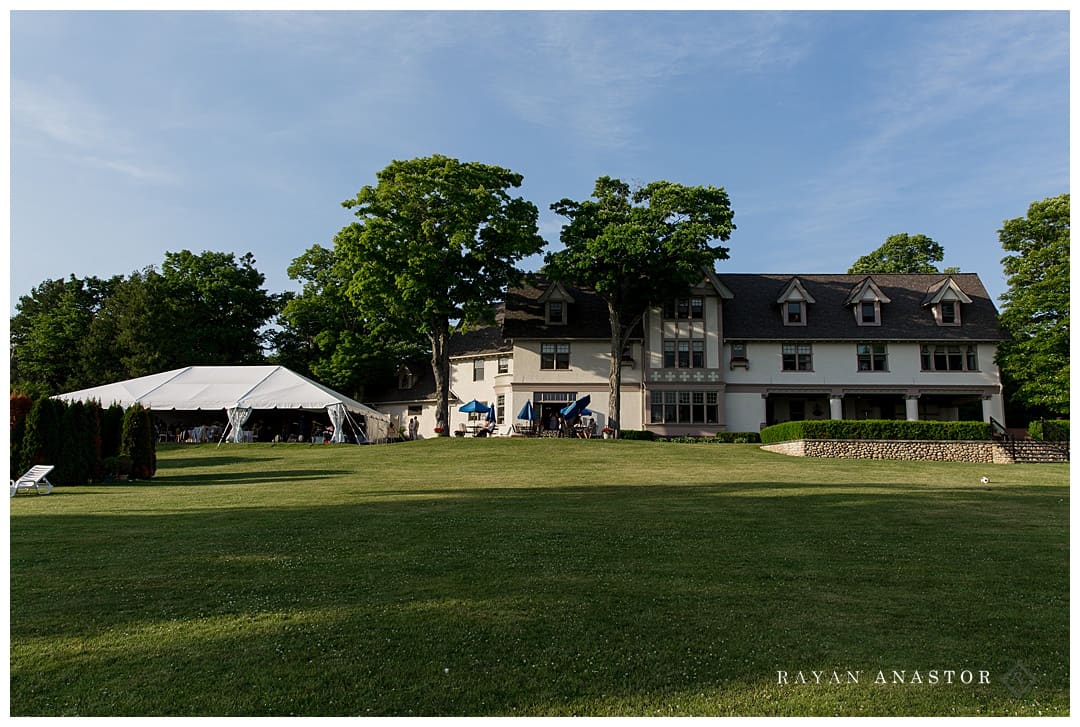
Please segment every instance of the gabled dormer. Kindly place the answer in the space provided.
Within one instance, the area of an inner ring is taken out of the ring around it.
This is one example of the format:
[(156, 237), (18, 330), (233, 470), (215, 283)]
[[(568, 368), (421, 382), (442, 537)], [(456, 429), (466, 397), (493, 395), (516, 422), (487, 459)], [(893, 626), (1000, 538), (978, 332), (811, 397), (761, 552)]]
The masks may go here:
[(880, 326), (882, 319), (882, 305), (892, 303), (871, 277), (867, 277), (854, 286), (844, 305), (851, 306), (858, 326)]
[(922, 303), (922, 307), (931, 309), (938, 326), (961, 326), (961, 310), (962, 304), (971, 304), (972, 300), (964, 293), (956, 282), (949, 276), (929, 287)]
[(782, 320), (785, 326), (807, 326), (808, 305), (816, 302), (813, 297), (805, 288), (798, 277), (793, 277), (785, 286), (776, 301), (780, 308)]
[(567, 325), (570, 305), (574, 303), (574, 299), (566, 289), (559, 283), (552, 283), (537, 300), (544, 308), (545, 321), (546, 325)]
[(408, 390), (414, 387), (418, 378), (416, 374), (406, 365), (402, 365), (397, 369), (398, 383), (398, 389), (403, 390)]

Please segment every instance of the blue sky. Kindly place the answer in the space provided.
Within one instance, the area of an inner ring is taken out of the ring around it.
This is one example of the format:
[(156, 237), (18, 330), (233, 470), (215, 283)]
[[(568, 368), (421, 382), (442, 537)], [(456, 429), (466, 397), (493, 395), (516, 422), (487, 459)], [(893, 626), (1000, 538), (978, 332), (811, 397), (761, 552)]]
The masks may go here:
[(731, 197), (737, 229), (720, 272), (840, 272), (895, 233), (927, 234), (945, 247), (944, 265), (979, 273), (994, 299), (1006, 290), (997, 231), (1003, 220), (1023, 216), (1031, 202), (1069, 191), (1069, 21), (1067, 12), (552, 12), (15, 12), (11, 17), (11, 305), (46, 278), (120, 275), (162, 262), (166, 250), (253, 252), (272, 292), (296, 288), (285, 272), (290, 262), (313, 244), (331, 245), (334, 234), (353, 219), (341, 205), (391, 161), (438, 153), (503, 166), (525, 175), (520, 194), (539, 207), (542, 235), (556, 248), (561, 220), (547, 209), (556, 199), (588, 197), (598, 176), (724, 186)]

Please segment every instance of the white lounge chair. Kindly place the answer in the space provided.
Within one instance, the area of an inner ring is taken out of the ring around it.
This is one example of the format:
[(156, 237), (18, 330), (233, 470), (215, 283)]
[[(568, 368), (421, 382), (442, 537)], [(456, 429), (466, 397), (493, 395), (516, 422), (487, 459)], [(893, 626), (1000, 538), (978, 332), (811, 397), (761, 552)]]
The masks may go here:
[(32, 490), (41, 495), (47, 495), (51, 493), (53, 486), (48, 480), (47, 476), (55, 467), (51, 465), (39, 465), (33, 467), (18, 479), (11, 481), (11, 497), (13, 497), (19, 492), (28, 492)]

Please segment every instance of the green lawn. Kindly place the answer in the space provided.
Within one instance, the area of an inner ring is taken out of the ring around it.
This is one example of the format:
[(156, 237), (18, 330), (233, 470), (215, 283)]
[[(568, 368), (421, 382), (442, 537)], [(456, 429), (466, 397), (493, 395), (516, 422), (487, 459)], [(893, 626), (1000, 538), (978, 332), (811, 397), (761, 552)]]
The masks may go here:
[[(57, 489), (51, 497), (20, 496), (11, 502), (11, 714), (22, 715), (1068, 715), (1069, 468), (1062, 465), (992, 465), (797, 459), (763, 452), (753, 445), (701, 445), (600, 441), (447, 439), (385, 446), (244, 445), (168, 447), (159, 452), (159, 475), (150, 483)], [(859, 683), (828, 684), (833, 670), (858, 672)], [(976, 683), (960, 684), (963, 669), (973, 671)], [(988, 671), (990, 684), (978, 685), (978, 670)], [(904, 671), (905, 684), (894, 684), (892, 671)], [(874, 684), (879, 669), (890, 683)]]

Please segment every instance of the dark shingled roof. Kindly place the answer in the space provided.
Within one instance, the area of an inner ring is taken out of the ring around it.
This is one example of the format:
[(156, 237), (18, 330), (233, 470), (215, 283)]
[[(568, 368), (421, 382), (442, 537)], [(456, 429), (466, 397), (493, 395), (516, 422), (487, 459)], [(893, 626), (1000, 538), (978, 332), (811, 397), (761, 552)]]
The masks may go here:
[[(976, 274), (957, 273), (950, 276), (972, 301), (961, 306), (961, 326), (938, 326), (931, 309), (922, 305), (928, 290), (948, 278), (948, 274), (805, 274), (721, 274), (717, 276), (734, 293), (734, 299), (724, 302), (724, 338), (731, 340), (899, 340), (935, 341), (964, 340), (996, 341), (1005, 339), (998, 325), (996, 308)], [(853, 289), (869, 276), (892, 302), (881, 304), (881, 326), (859, 326), (850, 307), (845, 304)], [(817, 302), (807, 305), (807, 326), (784, 326), (777, 299), (793, 277), (798, 277), (805, 289)]]
[[(535, 275), (523, 285), (509, 289), (506, 297), (503, 333), (507, 339), (597, 339), (610, 340), (611, 333), (606, 302), (590, 288), (563, 284), (564, 288), (575, 301), (567, 306), (565, 325), (550, 325), (546, 323), (545, 306), (538, 300), (552, 283), (543, 276)], [(641, 338), (640, 325), (630, 335), (634, 338)]]
[(504, 305), (500, 305), (496, 307), (495, 324), (472, 329), (465, 332), (452, 335), (449, 344), (449, 353), (451, 357), (512, 352), (512, 342), (505, 337), (502, 326)]

